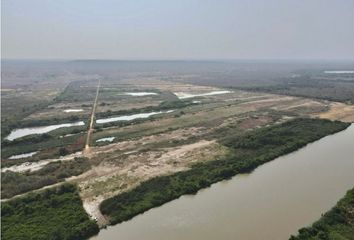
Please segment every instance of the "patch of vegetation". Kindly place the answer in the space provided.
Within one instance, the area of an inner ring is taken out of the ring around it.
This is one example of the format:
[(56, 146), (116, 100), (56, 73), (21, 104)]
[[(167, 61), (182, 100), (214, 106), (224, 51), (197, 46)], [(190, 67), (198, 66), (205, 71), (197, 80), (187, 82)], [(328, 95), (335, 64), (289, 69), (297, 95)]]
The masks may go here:
[(59, 138), (57, 135), (56, 131), (61, 131), (60, 129), (53, 131), (53, 133), (38, 135), (27, 136), (19, 139), (15, 139), (13, 143), (9, 141), (3, 141), (1, 152), (2, 157), (4, 161), (1, 162), (1, 166), (3, 167), (29, 161), (38, 161), (37, 157), (41, 155), (38, 154), (31, 158), (12, 160), (8, 160), (4, 159), (14, 155), (21, 154), (31, 152), (45, 150), (45, 152), (49, 152), (53, 151), (51, 155), (45, 157), (60, 157), (59, 152), (54, 148), (66, 147), (70, 153), (75, 152), (83, 148), (84, 144), (83, 137), (85, 133), (81, 133), (84, 128), (73, 129), (72, 133), (73, 132), (80, 132), (80, 133), (76, 135)]
[(58, 149), (60, 150), (58, 152), (60, 156), (64, 156), (68, 154), (69, 154), (69, 152), (66, 148), (62, 147)]
[(5, 140), (1, 142), (1, 147), (3, 148), (9, 146), (18, 145), (16, 144), (27, 143), (25, 144), (31, 143), (29, 144), (38, 143), (43, 141), (47, 141), (53, 138), (53, 136), (49, 134), (45, 133), (43, 134), (38, 134), (27, 136), (26, 136), (12, 140), (13, 141)]
[[(5, 104), (1, 103), (2, 108), (1, 111), (2, 116), (1, 121), (1, 139), (4, 139), (12, 130), (21, 126), (21, 120), (27, 116), (35, 112), (43, 109), (48, 106), (51, 102), (50, 101), (36, 100), (38, 101), (26, 99), (26, 101), (22, 101), (20, 100), (24, 100), (18, 97), (16, 98), (12, 98)], [(9, 105), (4, 111), (4, 105)], [(22, 106), (22, 108), (18, 108), (18, 106)], [(18, 103), (15, 101), (21, 101)]]
[(349, 190), (345, 196), (332, 209), (326, 213), (316, 222), (310, 227), (300, 229), (298, 236), (291, 236), (289, 240), (337, 240), (349, 240), (353, 239), (354, 235), (354, 188)]
[(37, 189), (63, 181), (66, 178), (72, 176), (76, 176), (90, 169), (90, 165), (88, 159), (82, 158), (76, 158), (71, 161), (58, 161), (50, 163), (45, 166), (39, 170), (31, 172), (20, 173), (9, 171), (3, 172), (1, 178), (1, 197), (6, 199), (14, 196), (20, 194), (25, 193), (29, 191)]
[(109, 117), (113, 116), (128, 115), (136, 114), (141, 113), (146, 113), (150, 112), (167, 110), (184, 108), (188, 106), (195, 105), (193, 102), (189, 101), (175, 100), (177, 101), (165, 101), (161, 103), (157, 106), (150, 106), (143, 108), (135, 108), (124, 110), (115, 111), (111, 111), (96, 113), (96, 118)]
[(239, 173), (249, 172), (258, 166), (279, 156), (289, 153), (325, 136), (342, 130), (349, 126), (349, 124), (336, 121), (334, 122), (328, 120), (312, 119), (298, 119), (250, 132), (242, 136), (236, 135), (232, 135), (220, 140), (221, 143), (229, 148), (231, 153), (229, 156), (219, 160), (195, 164), (190, 170), (173, 174), (168, 176), (157, 177), (147, 181), (132, 190), (103, 201), (100, 207), (101, 212), (110, 217), (110, 223), (115, 224), (129, 219), (153, 207), (159, 206), (184, 194), (194, 194), (199, 190), (219, 181), (230, 178)]
[(17, 239), (18, 240), (37, 240), (60, 239), (74, 240), (85, 239), (98, 233), (99, 229), (96, 223), (90, 219), (82, 206), (82, 202), (75, 186), (71, 184), (64, 184), (58, 187), (45, 190), (40, 193), (29, 194), (24, 197), (18, 198), (1, 204), (1, 235), (3, 240)]
[[(97, 80), (87, 81), (82, 80), (84, 81), (79, 80), (81, 81), (76, 81), (70, 82), (63, 92), (53, 100), (56, 102), (70, 102), (68, 103), (77, 102), (82, 102), (87, 101), (92, 102), (96, 95), (97, 85)], [(83, 89), (83, 85), (84, 87), (84, 92)]]
[(24, 143), (27, 144), (38, 143), (51, 140), (52, 139), (57, 138), (63, 135), (70, 134), (74, 134), (81, 133), (87, 129), (87, 125), (81, 125), (83, 126), (78, 126), (64, 127), (56, 129), (47, 133), (39, 134), (33, 134), (17, 138), (11, 141), (6, 139), (1, 142), (1, 146), (4, 147), (11, 146)]
[(154, 121), (164, 116), (165, 116), (166, 112), (165, 114), (161, 114), (153, 115), (147, 118), (138, 118), (133, 120), (127, 121), (116, 121), (105, 123), (97, 124), (96, 122), (95, 130), (98, 131), (103, 131), (104, 128), (115, 127), (119, 127), (119, 128), (132, 125), (135, 125), (149, 121)]

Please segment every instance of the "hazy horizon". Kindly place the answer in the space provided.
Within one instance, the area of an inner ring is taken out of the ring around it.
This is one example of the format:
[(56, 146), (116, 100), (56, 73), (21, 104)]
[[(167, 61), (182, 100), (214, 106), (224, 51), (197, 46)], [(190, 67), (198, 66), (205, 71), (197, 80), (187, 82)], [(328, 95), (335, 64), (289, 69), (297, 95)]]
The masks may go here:
[(79, 0), (75, 1), (21, 0), (2, 0), (2, 34), (1, 38), (2, 52), (2, 59), (67, 60), (199, 60), (332, 60), (354, 60), (354, 31), (352, 27), (354, 20), (354, 1), (304, 0), (295, 1), (291, 0), (250, 1), (242, 0), (203, 1), (199, 0), (165, 1), (159, 0), (143, 1)]
[(180, 61), (193, 62), (219, 62), (223, 61), (228, 62), (248, 62), (246, 61), (255, 62), (275, 62), (279, 61), (292, 62), (354, 62), (354, 57), (352, 58), (331, 58), (333, 59), (325, 58), (292, 58), (244, 58), (240, 59), (232, 58), (206, 58), (202, 59), (202, 58), (198, 59), (190, 58), (134, 58), (128, 59), (130, 58), (121, 59), (115, 58), (117, 59), (111, 58), (1, 58), (2, 61), (129, 61), (133, 62), (146, 61), (167, 61), (176, 62)]

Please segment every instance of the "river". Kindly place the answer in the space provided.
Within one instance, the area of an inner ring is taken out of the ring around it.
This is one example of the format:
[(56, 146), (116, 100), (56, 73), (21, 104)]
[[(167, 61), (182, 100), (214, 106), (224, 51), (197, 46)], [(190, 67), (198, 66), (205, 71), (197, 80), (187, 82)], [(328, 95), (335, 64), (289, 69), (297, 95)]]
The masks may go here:
[(354, 186), (354, 123), (348, 129), (310, 144), (295, 152), (278, 158), (259, 167), (249, 174), (240, 174), (231, 179), (214, 184), (209, 188), (201, 190), (195, 195), (187, 195), (137, 216), (129, 221), (101, 230), (98, 236), (93, 237), (92, 240), (111, 240), (115, 239), (130, 240), (155, 240), (160, 239), (179, 240), (183, 239), (204, 240), (213, 240), (217, 239), (228, 240), (234, 239), (261, 240), (267, 239), (278, 240), (288, 239), (291, 234), (296, 234), (298, 229), (308, 225), (320, 218), (321, 214), (330, 209), (348, 190)]

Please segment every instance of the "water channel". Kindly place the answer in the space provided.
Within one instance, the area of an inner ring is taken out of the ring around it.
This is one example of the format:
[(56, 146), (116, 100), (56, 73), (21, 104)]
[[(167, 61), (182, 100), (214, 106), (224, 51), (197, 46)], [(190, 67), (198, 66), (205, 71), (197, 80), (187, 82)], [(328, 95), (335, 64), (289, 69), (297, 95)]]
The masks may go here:
[(200, 191), (195, 195), (182, 196), (178, 199), (148, 211), (126, 222), (101, 230), (98, 236), (93, 237), (92, 240), (111, 240), (115, 239), (134, 240), (150, 240), (163, 239), (178, 240), (182, 239), (205, 240), (213, 240), (217, 239), (230, 240), (238, 239), (257, 240), (271, 239), (273, 240), (288, 239), (291, 234), (296, 234), (298, 229), (308, 225), (320, 218), (321, 214), (330, 209), (348, 190), (354, 186), (354, 123), (346, 130), (314, 142), (295, 152), (278, 158), (259, 167), (249, 174), (240, 174), (229, 180), (220, 182)]

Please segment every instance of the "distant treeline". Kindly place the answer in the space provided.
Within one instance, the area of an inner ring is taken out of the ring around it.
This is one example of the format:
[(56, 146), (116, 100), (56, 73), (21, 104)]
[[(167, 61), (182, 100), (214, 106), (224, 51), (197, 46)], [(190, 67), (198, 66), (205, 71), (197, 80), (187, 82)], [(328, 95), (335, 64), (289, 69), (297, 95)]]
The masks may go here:
[(109, 217), (112, 225), (129, 219), (149, 209), (163, 204), (185, 194), (194, 194), (199, 190), (219, 181), (230, 178), (239, 173), (250, 172), (258, 166), (279, 156), (289, 153), (325, 136), (342, 130), (349, 126), (349, 124), (336, 121), (334, 122), (328, 120), (312, 119), (298, 119), (247, 133), (242, 136), (227, 136), (219, 141), (233, 152), (230, 156), (218, 160), (196, 164), (188, 171), (180, 172), (167, 176), (156, 177), (141, 184), (132, 190), (103, 201), (100, 207), (101, 212)]
[(326, 213), (317, 221), (309, 227), (300, 229), (298, 236), (291, 236), (289, 240), (336, 240), (334, 239), (343, 240), (350, 240), (354, 239), (354, 188), (349, 190), (345, 196), (332, 209)]
[(312, 98), (329, 100), (334, 101), (347, 102), (354, 103), (354, 81), (341, 81), (322, 79), (315, 79), (308, 76), (301, 76), (293, 78), (287, 78), (281, 79), (276, 81), (276, 83), (254, 86), (231, 86), (242, 90), (264, 92), (285, 95), (290, 95), (295, 96)]
[(86, 239), (98, 233), (99, 229), (96, 223), (90, 219), (83, 207), (82, 202), (75, 186), (67, 183), (58, 187), (45, 190), (39, 193), (33, 193), (1, 204), (1, 236), (3, 240), (27, 240), (31, 239), (40, 240), (56, 239), (77, 240)]

